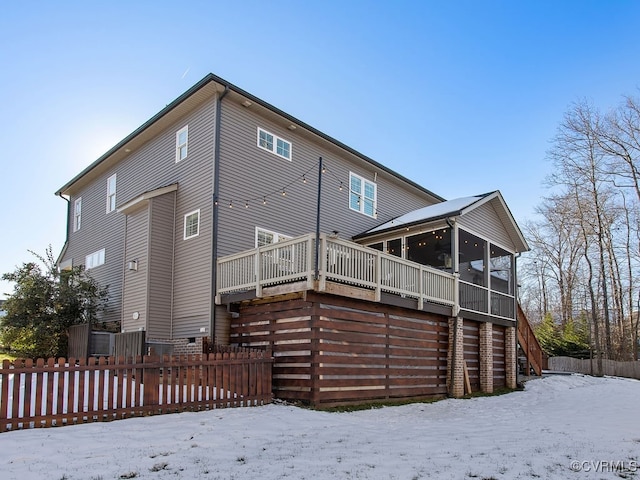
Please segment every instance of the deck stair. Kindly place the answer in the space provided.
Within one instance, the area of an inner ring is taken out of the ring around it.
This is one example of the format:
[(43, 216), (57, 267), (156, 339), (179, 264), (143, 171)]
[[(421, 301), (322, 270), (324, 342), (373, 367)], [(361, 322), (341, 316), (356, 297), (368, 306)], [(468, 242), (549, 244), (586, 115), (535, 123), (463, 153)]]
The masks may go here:
[(517, 332), (518, 342), (524, 354), (526, 365), (526, 375), (532, 370), (536, 375), (541, 376), (542, 372), (542, 350), (533, 330), (520, 304), (518, 304), (517, 311)]

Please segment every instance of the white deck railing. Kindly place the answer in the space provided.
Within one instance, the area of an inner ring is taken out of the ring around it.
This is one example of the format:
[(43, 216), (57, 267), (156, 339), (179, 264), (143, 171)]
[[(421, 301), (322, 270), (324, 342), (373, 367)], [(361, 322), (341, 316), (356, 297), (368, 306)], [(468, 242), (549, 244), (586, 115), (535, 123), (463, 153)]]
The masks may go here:
[[(453, 274), (409, 261), (345, 240), (329, 238), (321, 234), (319, 248), (318, 283), (316, 288), (324, 292), (327, 280), (356, 286), (374, 291), (376, 300), (380, 300), (381, 291), (417, 299), (420, 310), (425, 301), (452, 306), (457, 303), (457, 278)], [(315, 273), (315, 234), (303, 236), (220, 258), (217, 267), (217, 303), (220, 303), (220, 295), (255, 290), (256, 296), (262, 297), (262, 288), (306, 280), (308, 289), (314, 289)]]

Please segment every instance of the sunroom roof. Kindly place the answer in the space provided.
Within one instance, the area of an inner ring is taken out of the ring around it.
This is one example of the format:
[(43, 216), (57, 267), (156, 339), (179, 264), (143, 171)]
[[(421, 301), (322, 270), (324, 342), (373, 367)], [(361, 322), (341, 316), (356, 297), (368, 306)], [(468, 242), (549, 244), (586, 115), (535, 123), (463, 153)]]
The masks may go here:
[(460, 215), (464, 209), (465, 209), (494, 192), (490, 192), (482, 195), (465, 197), (449, 200), (415, 210), (395, 218), (361, 234), (357, 237), (365, 236), (391, 229), (394, 229), (417, 223), (427, 222), (453, 216)]
[(361, 239), (384, 233), (391, 232), (416, 225), (425, 224), (448, 218), (460, 217), (487, 203), (491, 203), (505, 230), (512, 240), (516, 253), (529, 250), (527, 243), (499, 191), (494, 191), (478, 195), (463, 197), (446, 201), (425, 207), (420, 208), (402, 215), (355, 236), (354, 240)]

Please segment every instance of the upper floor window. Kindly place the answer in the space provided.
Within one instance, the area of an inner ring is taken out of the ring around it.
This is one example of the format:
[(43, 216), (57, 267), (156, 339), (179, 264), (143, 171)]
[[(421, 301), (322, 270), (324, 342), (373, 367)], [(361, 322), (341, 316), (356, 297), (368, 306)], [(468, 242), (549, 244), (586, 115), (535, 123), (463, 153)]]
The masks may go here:
[(186, 158), (188, 154), (188, 125), (179, 130), (176, 134), (176, 163)]
[(372, 217), (376, 218), (377, 188), (375, 183), (367, 180), (353, 173), (350, 173), (350, 184), (349, 207), (351, 209)]
[(85, 269), (87, 270), (105, 264), (105, 248), (100, 250), (86, 256), (85, 263)]
[(258, 128), (258, 132), (257, 145), (261, 148), (269, 151), (281, 157), (291, 161), (292, 157), (292, 143), (281, 138), (259, 127)]
[(184, 240), (198, 236), (199, 234), (200, 211), (199, 209), (185, 215), (184, 220)]
[(107, 183), (107, 191), (106, 208), (106, 212), (108, 213), (116, 209), (116, 173), (108, 178)]
[(76, 231), (80, 230), (81, 226), (81, 213), (82, 203), (82, 199), (81, 197), (77, 199), (76, 199), (74, 203), (74, 214), (73, 225), (74, 231)]

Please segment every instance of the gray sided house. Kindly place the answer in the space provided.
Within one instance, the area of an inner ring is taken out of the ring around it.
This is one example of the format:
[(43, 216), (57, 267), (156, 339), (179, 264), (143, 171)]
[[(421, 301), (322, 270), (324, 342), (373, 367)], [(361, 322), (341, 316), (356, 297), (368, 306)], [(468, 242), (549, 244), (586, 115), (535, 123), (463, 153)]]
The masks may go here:
[[(68, 236), (59, 260), (60, 269), (83, 264), (100, 283), (109, 286), (110, 302), (102, 320), (120, 322), (121, 332), (146, 331), (147, 341), (170, 344), (175, 352), (199, 352), (203, 336), (218, 342), (270, 347), (274, 353), (274, 387), (278, 396), (320, 403), (460, 392), (466, 379), (472, 389), (491, 390), (495, 384), (513, 386), (516, 342), (516, 255), (529, 248), (498, 191), (449, 201), (215, 75), (208, 75), (57, 191), (68, 203)], [(330, 357), (344, 358), (323, 373)]]

